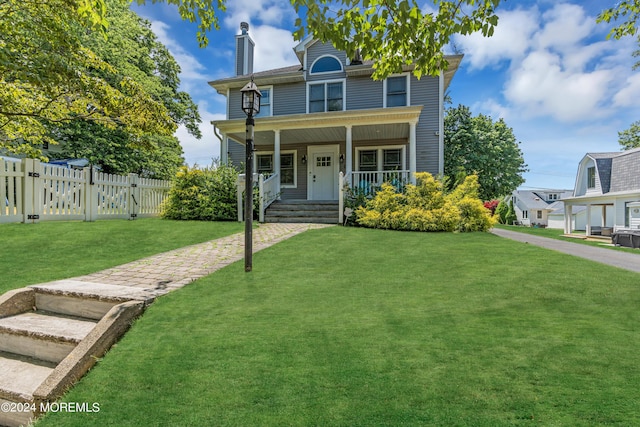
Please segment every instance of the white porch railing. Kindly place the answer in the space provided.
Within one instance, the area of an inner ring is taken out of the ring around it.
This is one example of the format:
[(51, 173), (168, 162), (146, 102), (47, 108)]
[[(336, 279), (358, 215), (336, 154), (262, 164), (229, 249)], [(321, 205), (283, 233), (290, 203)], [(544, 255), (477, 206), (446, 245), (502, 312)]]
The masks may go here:
[(388, 183), (400, 190), (409, 182), (410, 172), (409, 170), (396, 170), (392, 171), (352, 171), (349, 186), (360, 193), (367, 195), (373, 195), (381, 187), (383, 183)]
[(16, 162), (0, 159), (0, 223), (15, 222), (35, 222), (45, 220), (76, 220), (95, 221), (96, 219), (150, 217), (159, 215), (162, 203), (168, 195), (171, 183), (169, 181), (141, 178), (134, 174), (123, 176), (100, 173), (88, 168), (77, 170), (46, 164), (34, 159), (25, 159)]
[[(253, 174), (254, 189), (257, 183), (260, 195), (259, 202), (259, 221), (264, 223), (264, 214), (266, 210), (279, 196), (277, 189), (278, 181), (278, 174), (274, 174), (265, 179), (264, 175)], [(245, 178), (245, 174), (238, 175), (237, 188), (238, 222), (244, 222), (244, 204)]]

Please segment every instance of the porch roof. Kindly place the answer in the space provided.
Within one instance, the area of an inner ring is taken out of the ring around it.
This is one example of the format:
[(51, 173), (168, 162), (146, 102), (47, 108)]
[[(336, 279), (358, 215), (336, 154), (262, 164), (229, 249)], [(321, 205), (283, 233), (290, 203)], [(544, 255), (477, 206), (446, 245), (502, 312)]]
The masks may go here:
[[(264, 117), (255, 119), (254, 140), (255, 144), (273, 144), (276, 130), (281, 130), (280, 140), (283, 145), (289, 143), (335, 142), (345, 140), (346, 126), (352, 126), (352, 135), (353, 141), (365, 141), (399, 139), (407, 139), (409, 135), (409, 124), (418, 122), (423, 106), (383, 108), (360, 110), (353, 110), (280, 116)], [(211, 121), (211, 123), (225, 135), (241, 144), (245, 143), (246, 130), (245, 119)]]
[(640, 190), (632, 190), (628, 191), (610, 192), (603, 195), (585, 195), (561, 199), (566, 205), (583, 205), (590, 204), (594, 205), (599, 204), (614, 204), (616, 199), (622, 197), (629, 198), (634, 198), (636, 197), (640, 199)]

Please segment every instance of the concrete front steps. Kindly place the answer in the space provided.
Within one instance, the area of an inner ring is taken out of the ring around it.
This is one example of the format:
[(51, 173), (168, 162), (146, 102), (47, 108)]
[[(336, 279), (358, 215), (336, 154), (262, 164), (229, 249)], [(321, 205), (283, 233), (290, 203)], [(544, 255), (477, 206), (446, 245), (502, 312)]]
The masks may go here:
[(0, 426), (25, 426), (52, 402), (59, 398), (72, 384), (84, 375), (95, 363), (124, 333), (133, 321), (157, 295), (154, 291), (131, 287), (63, 280), (10, 291), (0, 297)]
[(339, 221), (339, 206), (338, 201), (319, 201), (297, 200), (281, 200), (273, 203), (268, 207), (265, 213), (265, 222), (311, 223), (330, 224), (337, 224)]

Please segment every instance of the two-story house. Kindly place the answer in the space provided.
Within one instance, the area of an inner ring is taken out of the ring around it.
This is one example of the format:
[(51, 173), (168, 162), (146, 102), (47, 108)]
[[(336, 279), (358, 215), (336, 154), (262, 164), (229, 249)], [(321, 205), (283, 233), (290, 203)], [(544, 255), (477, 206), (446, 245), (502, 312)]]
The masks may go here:
[(331, 201), (336, 203), (336, 222), (338, 213), (337, 203), (342, 185), (369, 187), (390, 179), (414, 181), (416, 172), (424, 171), (442, 175), (444, 162), (443, 134), (444, 94), (460, 63), (462, 55), (447, 56), (449, 66), (436, 77), (415, 78), (410, 67), (381, 81), (372, 80), (373, 63), (352, 58), (332, 46), (307, 37), (294, 48), (299, 62), (289, 67), (253, 73), (254, 42), (250, 37), (247, 23), (242, 23), (242, 33), (236, 37), (235, 76), (208, 82), (216, 91), (227, 98), (227, 119), (211, 122), (221, 135), (220, 161), (239, 166), (245, 162), (245, 116), (241, 108), (241, 88), (253, 78), (262, 94), (260, 112), (255, 121), (255, 138), (254, 172), (273, 175), (277, 196), (283, 201)]
[[(572, 225), (570, 220), (574, 206), (586, 206), (586, 235), (603, 234), (604, 229), (613, 232), (623, 229), (640, 229), (640, 148), (622, 152), (604, 153), (587, 153), (579, 163), (575, 186), (574, 195), (563, 200), (565, 207), (565, 233), (571, 233)], [(593, 210), (600, 212), (594, 220)]]

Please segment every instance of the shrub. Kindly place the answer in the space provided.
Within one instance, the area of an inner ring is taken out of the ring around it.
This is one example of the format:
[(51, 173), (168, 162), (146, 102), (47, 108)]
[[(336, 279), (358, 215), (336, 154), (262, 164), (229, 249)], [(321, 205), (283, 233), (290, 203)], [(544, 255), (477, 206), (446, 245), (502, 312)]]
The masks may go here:
[(513, 199), (511, 199), (509, 203), (508, 209), (505, 216), (505, 224), (512, 225), (517, 221), (517, 216), (515, 212), (513, 201)]
[(173, 186), (165, 203), (162, 215), (166, 219), (187, 220), (237, 220), (237, 206), (236, 193), (238, 174), (237, 170), (230, 166), (220, 165), (220, 166), (201, 169), (182, 166), (176, 175)]
[(490, 214), (477, 197), (479, 188), (477, 176), (473, 175), (469, 176), (449, 194), (445, 194), (445, 188), (443, 183), (427, 173), (416, 174), (417, 185), (407, 185), (405, 193), (400, 193), (392, 186), (388, 184), (383, 184), (381, 189), (374, 198), (356, 210), (357, 223), (366, 227), (402, 230), (425, 231), (487, 231), (493, 224)]
[(505, 200), (501, 200), (496, 208), (495, 213), (496, 218), (497, 216), (497, 221), (502, 224), (506, 224), (506, 216), (508, 209), (508, 204), (503, 201)]

